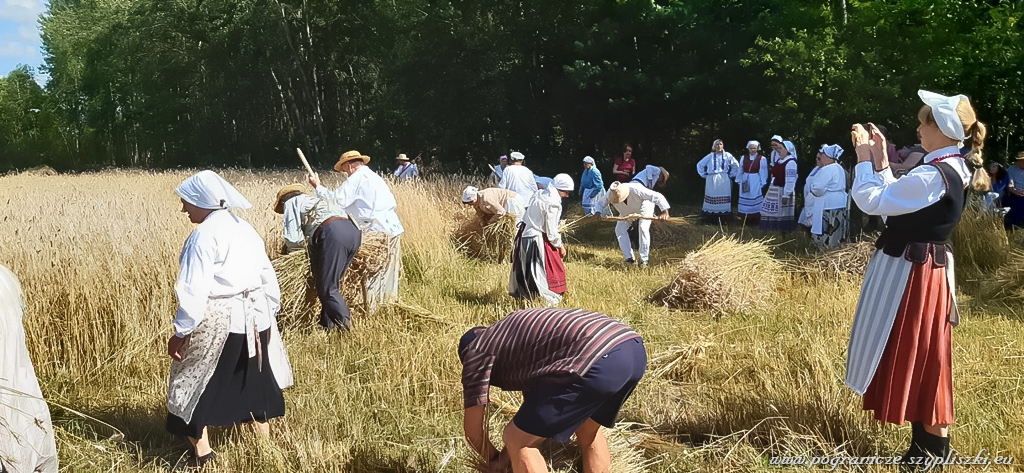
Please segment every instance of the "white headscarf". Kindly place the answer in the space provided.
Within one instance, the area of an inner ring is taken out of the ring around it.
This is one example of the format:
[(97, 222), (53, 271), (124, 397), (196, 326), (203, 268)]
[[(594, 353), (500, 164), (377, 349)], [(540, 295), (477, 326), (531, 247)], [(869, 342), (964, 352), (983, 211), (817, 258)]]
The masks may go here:
[(795, 160), (797, 157), (797, 153), (794, 144), (790, 141), (783, 141), (783, 144), (787, 150), (790, 156), (791, 155)]
[(746, 145), (747, 149), (748, 148), (752, 145), (758, 146), (757, 147), (759, 150), (760, 148), (760, 144), (758, 141), (754, 140), (750, 140)]
[(478, 188), (471, 186), (469, 186), (464, 189), (462, 196), (463, 203), (469, 203), (475, 201), (478, 197)]
[(253, 205), (229, 183), (216, 173), (209, 170), (204, 170), (194, 175), (182, 182), (175, 191), (177, 195), (187, 202), (200, 208), (212, 210), (230, 208), (250, 209)]
[(574, 191), (574, 183), (571, 177), (567, 174), (562, 173), (556, 175), (552, 180), (551, 184), (558, 190), (568, 192)]
[(838, 161), (844, 150), (840, 145), (837, 144), (833, 145), (823, 145), (819, 151), (827, 156), (832, 159)]
[(958, 141), (962, 141), (966, 139), (966, 132), (961, 121), (956, 109), (961, 100), (970, 101), (965, 95), (958, 95), (949, 97), (924, 90), (919, 90), (919, 96), (925, 104), (931, 107), (933, 117), (937, 125), (944, 135), (950, 138)]

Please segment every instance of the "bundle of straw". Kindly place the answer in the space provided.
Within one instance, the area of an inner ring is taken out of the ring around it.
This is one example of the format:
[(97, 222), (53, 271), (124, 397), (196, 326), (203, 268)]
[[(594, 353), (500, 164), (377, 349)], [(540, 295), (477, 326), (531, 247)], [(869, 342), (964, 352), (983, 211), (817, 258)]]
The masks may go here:
[(1024, 302), (1024, 250), (1016, 249), (1012, 252), (1006, 264), (999, 269), (991, 280), (990, 285), (985, 292), (988, 300), (993, 300), (1017, 303)]
[(863, 276), (875, 249), (874, 243), (867, 241), (862, 241), (849, 244), (817, 256), (813, 261), (812, 268), (824, 273), (848, 277), (859, 278)]
[[(364, 232), (360, 247), (340, 283), (340, 290), (351, 310), (369, 313), (369, 304), (366, 292), (367, 282), (385, 269), (390, 256), (388, 245), (388, 235), (382, 232)], [(314, 313), (318, 302), (313, 284), (313, 278), (310, 270), (309, 257), (305, 250), (297, 250), (272, 260), (276, 272), (282, 295), (281, 302), (282, 311), (287, 317), (295, 318)]]
[(995, 213), (987, 211), (974, 204), (966, 206), (959, 222), (950, 238), (954, 250), (956, 271), (958, 279), (975, 277), (998, 268), (1009, 258), (1011, 245), (1004, 229), (1002, 217)]
[(771, 256), (767, 240), (741, 242), (733, 235), (706, 242), (700, 249), (688, 254), (680, 263), (676, 275), (669, 284), (648, 297), (651, 302), (664, 305), (671, 309), (702, 310), (710, 309), (718, 313), (722, 313), (756, 309), (767, 305), (776, 291), (776, 281), (782, 273), (782, 265)]
[(485, 225), (483, 219), (477, 216), (474, 210), (464, 210), (456, 215), (456, 227), (451, 237), (454, 243), (462, 249), (471, 257), (482, 260), (502, 263), (509, 261), (516, 230), (515, 216), (511, 214), (505, 214), (494, 223)]

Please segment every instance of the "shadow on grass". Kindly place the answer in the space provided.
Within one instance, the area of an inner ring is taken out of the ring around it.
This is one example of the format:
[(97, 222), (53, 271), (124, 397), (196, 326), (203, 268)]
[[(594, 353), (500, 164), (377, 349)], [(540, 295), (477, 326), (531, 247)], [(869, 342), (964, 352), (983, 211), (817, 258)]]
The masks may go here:
[(454, 289), (453, 297), (460, 302), (477, 305), (491, 305), (508, 302), (508, 296), (507, 291), (500, 288), (496, 288), (488, 291), (479, 291), (463, 288)]
[[(343, 471), (356, 472), (403, 473), (409, 473), (425, 471), (424, 466), (434, 464), (423, 452), (410, 452), (407, 456), (401, 457), (392, 456), (384, 454), (382, 448), (366, 444), (354, 446), (351, 451), (351, 456)], [(429, 466), (425, 470), (431, 470)]]

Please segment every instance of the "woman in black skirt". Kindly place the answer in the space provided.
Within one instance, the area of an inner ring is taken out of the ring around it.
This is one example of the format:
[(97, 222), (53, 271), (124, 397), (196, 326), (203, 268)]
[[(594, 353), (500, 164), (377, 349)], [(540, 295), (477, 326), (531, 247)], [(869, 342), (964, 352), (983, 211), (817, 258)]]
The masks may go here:
[(260, 433), (269, 434), (269, 419), (285, 415), (282, 389), (292, 384), (291, 370), (277, 329), (275, 316), (280, 306), (280, 289), (262, 239), (250, 224), (230, 212), (229, 207), (250, 208), (251, 204), (228, 183), (213, 171), (202, 171), (183, 182), (176, 191), (182, 202), (182, 209), (197, 226), (185, 243), (180, 258), (180, 273), (175, 285), (178, 307), (174, 323), (175, 334), (168, 340), (168, 353), (172, 358), (167, 405), (169, 411), (166, 426), (169, 433), (187, 436), (195, 449), (191, 464), (201, 466), (214, 457), (206, 430), (206, 426), (230, 426), (253, 422)]

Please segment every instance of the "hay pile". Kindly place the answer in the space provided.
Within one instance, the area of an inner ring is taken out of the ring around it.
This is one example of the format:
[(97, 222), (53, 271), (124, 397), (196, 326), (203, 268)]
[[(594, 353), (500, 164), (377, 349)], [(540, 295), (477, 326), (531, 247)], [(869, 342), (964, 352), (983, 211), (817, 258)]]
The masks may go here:
[(958, 277), (958, 283), (965, 282), (967, 278), (973, 278), (997, 269), (1010, 257), (1011, 245), (1003, 225), (1003, 219), (998, 214), (981, 209), (976, 205), (967, 205), (964, 210), (961, 219), (950, 238), (954, 250), (955, 260), (955, 271)]
[[(863, 277), (875, 249), (874, 243), (869, 241), (861, 241), (855, 243), (847, 244), (836, 249), (827, 251), (816, 256), (811, 262), (808, 268), (826, 274), (855, 279)], [(801, 266), (805, 267), (806, 262), (801, 262)]]
[[(366, 291), (366, 282), (384, 270), (390, 256), (388, 245), (388, 235), (382, 232), (365, 232), (362, 237), (362, 243), (340, 284), (341, 291), (351, 311), (364, 314), (369, 312), (369, 303)], [(298, 250), (276, 258), (272, 262), (276, 271), (282, 295), (281, 305), (283, 313), (290, 318), (298, 318), (305, 314), (315, 314), (319, 303), (314, 289), (308, 254), (305, 250)]]
[(516, 229), (515, 215), (505, 214), (493, 224), (485, 225), (484, 220), (478, 217), (474, 209), (464, 209), (455, 216), (456, 226), (451, 238), (454, 243), (471, 257), (486, 261), (504, 263), (510, 260)]
[[(1024, 250), (1016, 249), (1011, 252), (1008, 262), (996, 272), (985, 292), (988, 300), (994, 300), (1002, 302), (1018, 304), (1024, 301)], [(960, 264), (958, 260), (956, 264)]]
[(710, 310), (721, 313), (758, 309), (767, 305), (776, 293), (777, 281), (783, 270), (782, 265), (770, 255), (768, 241), (755, 241), (741, 242), (734, 236), (726, 236), (705, 243), (701, 248), (686, 255), (679, 265), (674, 278), (669, 284), (648, 297), (649, 301), (672, 309), (693, 310)]

